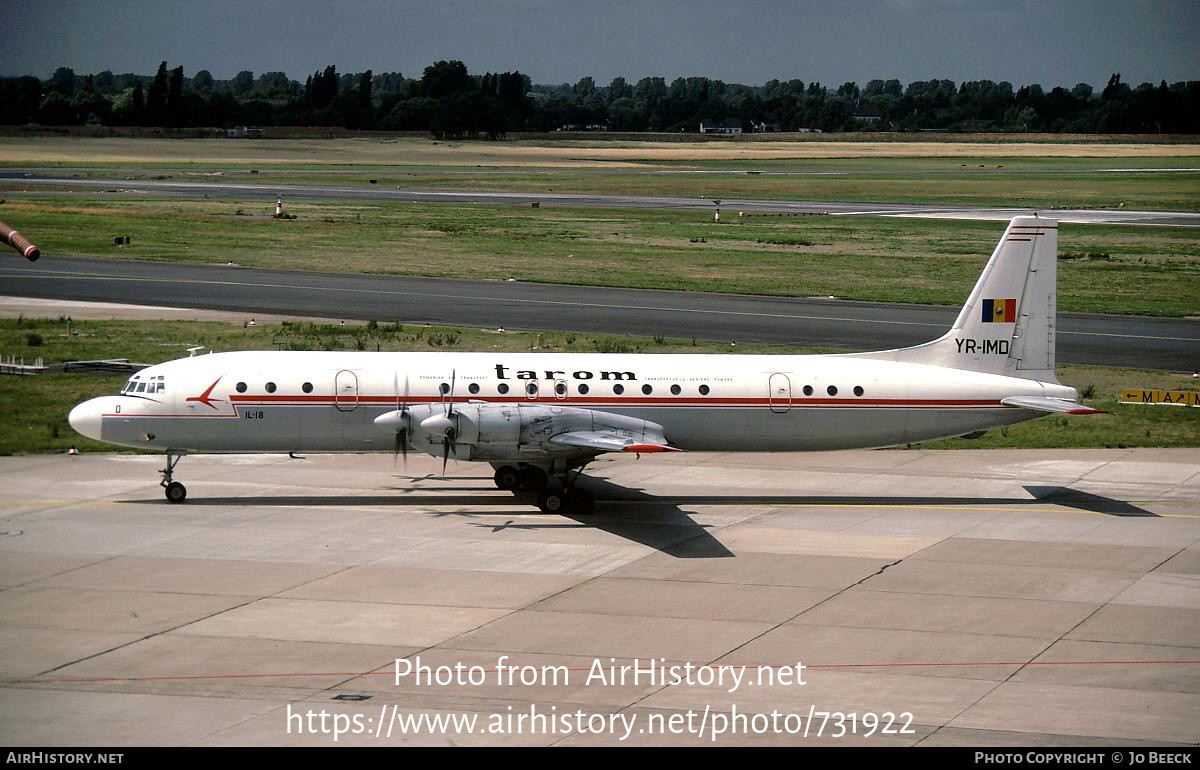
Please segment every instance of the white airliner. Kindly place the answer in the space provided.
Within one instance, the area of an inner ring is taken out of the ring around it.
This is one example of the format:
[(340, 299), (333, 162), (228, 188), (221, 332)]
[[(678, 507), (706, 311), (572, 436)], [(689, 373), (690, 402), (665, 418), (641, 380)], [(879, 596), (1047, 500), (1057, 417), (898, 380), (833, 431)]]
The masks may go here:
[(68, 421), (81, 435), (123, 446), (164, 448), (168, 456), (161, 483), (170, 502), (183, 502), (187, 489), (172, 477), (177, 461), (188, 452), (421, 451), (448, 458), (491, 463), (498, 487), (534, 494), (545, 512), (590, 512), (593, 498), (574, 484), (584, 466), (600, 454), (678, 451), (801, 451), (890, 446), (978, 432), (1052, 413), (1096, 413), (1076, 402), (1076, 390), (1057, 383), (1055, 371), (1057, 221), (1026, 215), (1011, 221), (950, 331), (935, 341), (909, 348), (842, 355), (752, 355), (292, 352), (233, 352), (185, 358), (149, 367), (130, 379), (119, 394), (92, 399), (73, 408)]

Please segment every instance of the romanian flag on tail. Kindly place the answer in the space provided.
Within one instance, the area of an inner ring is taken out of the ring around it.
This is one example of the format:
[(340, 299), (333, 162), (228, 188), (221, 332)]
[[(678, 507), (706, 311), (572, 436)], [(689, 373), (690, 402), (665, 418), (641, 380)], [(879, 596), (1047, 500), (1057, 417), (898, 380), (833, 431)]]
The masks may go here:
[(986, 323), (1016, 323), (1016, 298), (1006, 299), (983, 299), (981, 322)]

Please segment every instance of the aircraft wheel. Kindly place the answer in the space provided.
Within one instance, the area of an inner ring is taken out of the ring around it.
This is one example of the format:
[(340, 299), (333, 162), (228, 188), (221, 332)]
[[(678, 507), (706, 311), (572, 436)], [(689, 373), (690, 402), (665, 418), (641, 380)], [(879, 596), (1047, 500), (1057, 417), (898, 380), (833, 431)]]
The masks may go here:
[(165, 488), (165, 496), (169, 503), (180, 503), (184, 501), (187, 494), (186, 488), (181, 482), (171, 482)]
[(521, 484), (521, 476), (519, 470), (511, 466), (502, 466), (495, 471), (494, 477), (494, 481), (497, 487), (503, 490), (515, 490)]
[(566, 493), (566, 509), (571, 513), (581, 515), (588, 515), (594, 513), (595, 500), (594, 496), (589, 492), (579, 489), (573, 489)]
[(538, 507), (544, 512), (550, 514), (560, 514), (564, 512), (566, 507), (566, 499), (564, 494), (557, 491), (547, 490), (538, 495)]
[(546, 472), (537, 466), (526, 466), (519, 471), (520, 483), (520, 488), (526, 491), (537, 493), (541, 492), (546, 489), (549, 483), (549, 478)]

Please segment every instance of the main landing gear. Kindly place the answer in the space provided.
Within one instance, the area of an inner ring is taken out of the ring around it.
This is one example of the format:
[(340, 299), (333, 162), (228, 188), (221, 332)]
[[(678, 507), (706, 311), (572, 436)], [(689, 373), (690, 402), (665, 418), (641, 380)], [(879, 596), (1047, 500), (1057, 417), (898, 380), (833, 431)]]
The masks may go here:
[(565, 513), (580, 515), (587, 515), (594, 512), (595, 497), (589, 492), (575, 487), (569, 487), (562, 490), (546, 490), (539, 494), (537, 500), (538, 507), (544, 512), (552, 514)]
[(501, 465), (495, 470), (494, 481), (497, 487), (517, 493), (523, 492), (537, 495), (537, 506), (545, 513), (586, 515), (593, 512), (595, 501), (591, 493), (575, 486), (574, 481), (580, 475), (577, 471), (572, 479), (570, 472), (565, 469), (555, 469), (553, 477), (542, 467), (530, 465)]
[(183, 450), (172, 450), (168, 449), (166, 453), (167, 466), (160, 470), (162, 477), (160, 484), (164, 489), (166, 498), (170, 503), (181, 503), (186, 499), (187, 491), (183, 484), (172, 480), (173, 471), (180, 459), (188, 453)]

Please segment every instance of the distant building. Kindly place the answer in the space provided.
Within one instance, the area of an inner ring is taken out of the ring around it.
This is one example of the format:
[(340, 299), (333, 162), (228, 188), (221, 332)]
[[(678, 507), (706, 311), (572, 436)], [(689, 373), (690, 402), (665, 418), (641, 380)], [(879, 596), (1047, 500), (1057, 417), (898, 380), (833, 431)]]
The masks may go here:
[(965, 132), (977, 132), (987, 130), (993, 127), (995, 121), (980, 119), (970, 119), (959, 122), (959, 129)]
[(859, 123), (869, 124), (877, 122), (882, 118), (881, 114), (877, 108), (871, 104), (863, 104), (854, 112), (853, 119)]
[(753, 132), (758, 133), (769, 133), (780, 132), (781, 130), (780, 124), (775, 122), (757, 122), (751, 121), (751, 127)]
[(702, 134), (743, 134), (743, 121), (739, 118), (728, 118), (716, 123), (709, 123), (701, 122), (699, 129)]

